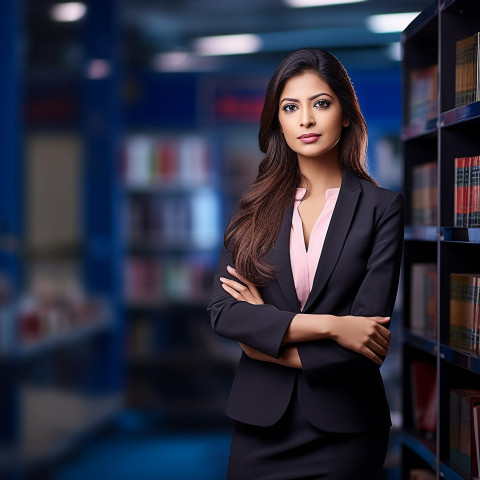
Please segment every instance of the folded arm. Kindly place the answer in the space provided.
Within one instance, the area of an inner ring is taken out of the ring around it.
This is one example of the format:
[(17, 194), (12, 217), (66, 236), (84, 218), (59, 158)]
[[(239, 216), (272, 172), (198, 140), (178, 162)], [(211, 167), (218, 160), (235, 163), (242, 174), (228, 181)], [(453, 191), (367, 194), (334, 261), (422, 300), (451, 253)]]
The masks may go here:
[[(370, 256), (367, 265), (367, 272), (351, 307), (351, 315), (360, 316), (377, 315), (390, 317), (393, 311), (398, 284), (403, 244), (404, 217), (403, 198), (400, 194), (395, 194), (378, 224)], [(375, 367), (375, 363), (371, 361), (366, 357), (344, 347), (336, 342), (337, 338), (333, 337), (333, 340), (324, 340), (299, 344), (298, 349), (304, 374), (308, 382), (314, 384), (327, 376), (339, 374), (353, 368)], [(385, 355), (380, 355), (381, 360), (380, 365), (384, 361)], [(385, 327), (390, 327), (388, 322)]]

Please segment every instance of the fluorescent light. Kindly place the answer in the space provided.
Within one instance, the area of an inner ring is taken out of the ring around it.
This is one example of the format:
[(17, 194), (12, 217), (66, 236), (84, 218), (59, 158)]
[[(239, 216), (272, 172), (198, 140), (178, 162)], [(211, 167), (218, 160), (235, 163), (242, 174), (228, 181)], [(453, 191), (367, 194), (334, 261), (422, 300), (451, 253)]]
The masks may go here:
[(72, 22), (80, 20), (84, 16), (86, 12), (86, 4), (79, 2), (70, 2), (68, 3), (60, 3), (52, 6), (50, 13), (51, 17), (54, 21), (63, 22)]
[(200, 71), (208, 71), (217, 67), (218, 59), (201, 57), (184, 51), (173, 51), (171, 52), (161, 53), (156, 55), (153, 59), (152, 66), (156, 71), (171, 72)]
[(285, 4), (291, 7), (298, 8), (325, 6), (342, 4), (359, 3), (367, 0), (284, 0)]
[(194, 42), (194, 50), (200, 55), (229, 55), (255, 53), (260, 50), (262, 46), (262, 42), (259, 36), (251, 34), (241, 34), (237, 35), (231, 35), (204, 37), (196, 39)]
[(382, 33), (401, 32), (418, 16), (420, 12), (410, 12), (406, 13), (386, 14), (377, 15), (373, 15), (367, 18), (366, 23), (368, 29), (375, 33)]

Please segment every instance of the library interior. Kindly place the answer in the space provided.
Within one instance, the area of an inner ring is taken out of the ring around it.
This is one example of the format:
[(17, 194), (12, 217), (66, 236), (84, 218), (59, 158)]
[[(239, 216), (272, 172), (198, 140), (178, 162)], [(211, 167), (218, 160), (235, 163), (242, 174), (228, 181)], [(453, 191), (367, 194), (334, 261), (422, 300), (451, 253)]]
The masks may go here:
[(390, 325), (391, 343), (381, 371), (392, 422), (381, 480), (480, 480), (480, 32), (480, 2), (476, 0), (204, 0), (1, 0), (0, 5), (0, 126), (0, 434), (0, 478), (7, 480), (220, 480), (226, 477), (233, 423), (224, 413), (243, 348), (213, 331), (207, 307), (227, 225), (243, 193), (256, 178), (263, 155), (259, 148), (259, 123), (269, 79), (285, 55), (300, 48), (326, 49), (340, 59), (352, 80), (368, 129), (367, 171), (384, 188), (403, 193), (405, 207), (403, 254), (398, 291)]

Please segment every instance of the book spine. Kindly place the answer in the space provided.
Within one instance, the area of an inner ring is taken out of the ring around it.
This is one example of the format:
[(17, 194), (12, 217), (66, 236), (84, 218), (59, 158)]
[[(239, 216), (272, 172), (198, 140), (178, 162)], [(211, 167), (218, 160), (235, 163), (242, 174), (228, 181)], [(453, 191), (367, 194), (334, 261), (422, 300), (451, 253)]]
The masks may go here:
[(455, 158), (455, 178), (454, 197), (455, 211), (454, 222), (454, 226), (459, 227), (463, 227), (463, 199), (464, 179), (464, 175), (465, 157)]

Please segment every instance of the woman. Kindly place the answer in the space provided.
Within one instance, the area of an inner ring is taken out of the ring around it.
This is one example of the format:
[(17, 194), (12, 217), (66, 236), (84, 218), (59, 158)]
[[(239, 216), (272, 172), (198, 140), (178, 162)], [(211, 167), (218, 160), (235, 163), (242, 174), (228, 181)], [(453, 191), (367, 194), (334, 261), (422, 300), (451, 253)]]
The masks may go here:
[(239, 342), (243, 350), (226, 411), (234, 423), (228, 473), (229, 480), (286, 479), (373, 480), (379, 478), (385, 458), (391, 421), (382, 379), (379, 368), (388, 352), (391, 336), (388, 328), (397, 290), (403, 240), (403, 200), (400, 194), (380, 188), (367, 172), (365, 166), (367, 131), (352, 84), (344, 68), (334, 56), (323, 50), (303, 49), (290, 54), (279, 65), (268, 86), (261, 118), (259, 145), (265, 156), (260, 164), (257, 178), (242, 199), (226, 230), (224, 246), (216, 274), (209, 308), (213, 328), (220, 335)]

